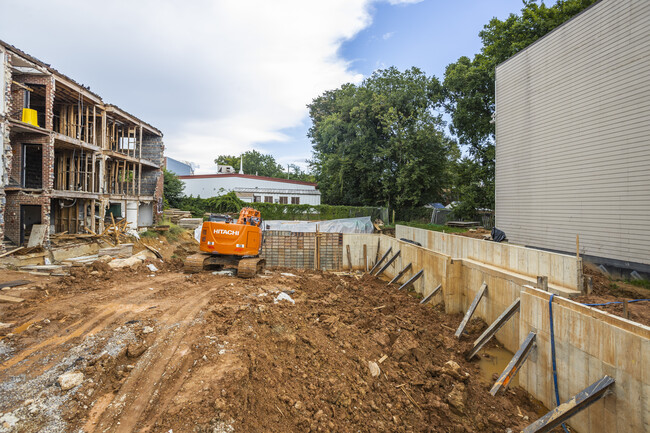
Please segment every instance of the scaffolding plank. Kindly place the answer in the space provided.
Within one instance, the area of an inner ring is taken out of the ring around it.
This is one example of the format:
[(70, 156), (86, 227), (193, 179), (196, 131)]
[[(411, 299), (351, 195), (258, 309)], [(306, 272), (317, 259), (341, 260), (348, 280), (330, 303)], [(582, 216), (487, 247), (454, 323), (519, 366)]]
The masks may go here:
[(609, 388), (615, 383), (615, 379), (606, 375), (583, 390), (564, 403), (560, 405), (524, 429), (522, 433), (542, 433), (549, 432), (554, 428), (560, 425), (573, 416), (605, 396)]
[(375, 275), (375, 276), (379, 276), (381, 274), (400, 256), (401, 252), (401, 250), (397, 250), (399, 251), (391, 258), (388, 261)]
[(475, 311), (487, 288), (487, 283), (483, 282), (477, 294), (472, 302), (461, 323), (455, 333), (455, 337), (460, 338), (467, 324), (471, 318)]
[(503, 386), (507, 388), (511, 380), (517, 373), (527, 358), (533, 348), (536, 337), (536, 332), (531, 331), (502, 373), (493, 386), (490, 392), (494, 397)]
[(392, 247), (389, 247), (389, 248), (386, 252), (375, 264), (370, 271), (371, 276), (374, 272), (388, 256), (392, 251)]
[(520, 308), (520, 298), (517, 298), (484, 332), (474, 343), (473, 348), (467, 356), (467, 360), (469, 360), (475, 356), (478, 352), (496, 333)]
[(404, 274), (412, 267), (412, 263), (410, 263), (404, 267), (387, 285), (388, 286), (395, 282), (399, 281)]
[(402, 290), (405, 288), (409, 287), (415, 283), (422, 275), (423, 274), (423, 270), (421, 270), (417, 273), (401, 286), (400, 286), (398, 290)]
[(425, 304), (429, 302), (441, 289), (442, 288), (442, 284), (439, 284), (430, 294), (423, 298), (420, 302), (420, 304)]

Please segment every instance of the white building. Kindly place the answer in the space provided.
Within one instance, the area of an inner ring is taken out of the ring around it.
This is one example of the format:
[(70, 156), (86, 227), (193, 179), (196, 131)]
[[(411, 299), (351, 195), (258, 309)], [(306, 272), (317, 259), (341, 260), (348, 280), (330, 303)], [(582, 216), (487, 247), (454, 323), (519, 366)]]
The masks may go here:
[(598, 262), (650, 273), (650, 1), (603, 0), (595, 4), (498, 66), (496, 72), (496, 225), (506, 233), (511, 242), (546, 249), (575, 253), (578, 235), (580, 254), (593, 257)]
[(286, 204), (298, 204), (321, 205), (321, 194), (316, 183), (235, 173), (227, 173), (225, 174), (213, 174), (186, 176), (178, 176), (185, 184), (184, 195), (189, 196), (208, 198), (218, 196), (234, 191), (240, 199), (246, 202), (264, 202)]

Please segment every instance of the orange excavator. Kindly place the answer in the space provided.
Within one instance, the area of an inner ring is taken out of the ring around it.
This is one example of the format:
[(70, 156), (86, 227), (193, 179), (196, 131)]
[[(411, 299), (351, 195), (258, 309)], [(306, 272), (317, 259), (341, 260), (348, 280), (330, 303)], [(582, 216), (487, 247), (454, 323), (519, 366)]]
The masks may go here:
[(218, 268), (236, 268), (238, 278), (251, 278), (261, 271), (265, 263), (264, 259), (259, 257), (261, 253), (263, 238), (261, 226), (262, 221), (260, 211), (250, 208), (243, 208), (236, 223), (231, 217), (221, 215), (211, 216), (202, 226), (200, 241), (200, 253), (194, 254), (187, 257), (184, 264), (185, 272), (195, 273), (205, 269)]

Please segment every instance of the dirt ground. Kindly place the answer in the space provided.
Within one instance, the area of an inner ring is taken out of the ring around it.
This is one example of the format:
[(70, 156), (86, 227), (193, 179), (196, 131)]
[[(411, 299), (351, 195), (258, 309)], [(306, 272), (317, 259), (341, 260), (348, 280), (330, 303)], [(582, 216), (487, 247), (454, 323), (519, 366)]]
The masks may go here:
[[(178, 260), (167, 263), (154, 262), (161, 270), (153, 274), (144, 267), (113, 272), (100, 262), (90, 267), (74, 268), (70, 277), (38, 279), (28, 289), (13, 291), (27, 300), (20, 304), (0, 304), (0, 432), (122, 432), (131, 431), (174, 432), (287, 432), (292, 431), (387, 432), (492, 432), (519, 431), (539, 416), (539, 408), (519, 387), (492, 398), (476, 361), (466, 362), (463, 355), (486, 324), (471, 323), (468, 336), (459, 342), (452, 336), (462, 317), (444, 315), (440, 307), (420, 305), (416, 295), (386, 288), (386, 283), (367, 276), (350, 276), (310, 271), (303, 272), (274, 270), (249, 280), (207, 272), (191, 276), (181, 273)], [(62, 374), (81, 372), (80, 383), (65, 392), (58, 381)], [(380, 373), (373, 378), (370, 362), (376, 363)], [(274, 301), (282, 292), (293, 300)], [(16, 277), (3, 271), (3, 279)]]
[[(636, 299), (650, 299), (650, 290), (636, 286), (624, 281), (611, 279), (598, 270), (594, 265), (586, 264), (583, 268), (583, 272), (586, 277), (591, 277), (593, 281), (593, 291), (591, 295), (587, 296), (582, 296), (575, 299), (578, 302), (592, 304), (602, 304), (612, 302), (630, 301)], [(629, 317), (625, 316), (624, 306), (621, 304), (613, 304), (594, 307), (615, 315), (628, 318), (633, 321), (650, 326), (650, 301), (639, 302), (627, 303)]]

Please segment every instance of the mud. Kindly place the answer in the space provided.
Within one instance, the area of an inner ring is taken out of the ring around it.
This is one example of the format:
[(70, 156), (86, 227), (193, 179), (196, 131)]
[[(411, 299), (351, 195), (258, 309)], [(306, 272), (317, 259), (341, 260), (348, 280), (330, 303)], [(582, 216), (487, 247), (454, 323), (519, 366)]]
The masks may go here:
[[(15, 324), (0, 331), (4, 337), (0, 351), (0, 431), (33, 432), (41, 431), (264, 432), (314, 431), (365, 432), (492, 432), (519, 431), (538, 417), (536, 404), (518, 387), (492, 398), (477, 361), (466, 362), (464, 355), (486, 324), (473, 321), (468, 328), (469, 335), (459, 342), (452, 336), (462, 317), (445, 315), (441, 306), (421, 306), (417, 295), (386, 288), (385, 282), (366, 276), (349, 276), (324, 273), (278, 270), (247, 280), (209, 273), (188, 276), (177, 271), (177, 262), (167, 264), (157, 263), (161, 271), (152, 273), (143, 265), (135, 269), (114, 271), (97, 266), (74, 269), (70, 277), (43, 281), (33, 297), (18, 305), (0, 305), (0, 322)], [(83, 382), (66, 392), (61, 389), (56, 378), (69, 371), (83, 372)], [(376, 364), (381, 373), (373, 378), (370, 362)], [(276, 300), (282, 291), (295, 302)], [(22, 332), (14, 332), (27, 322)]]

